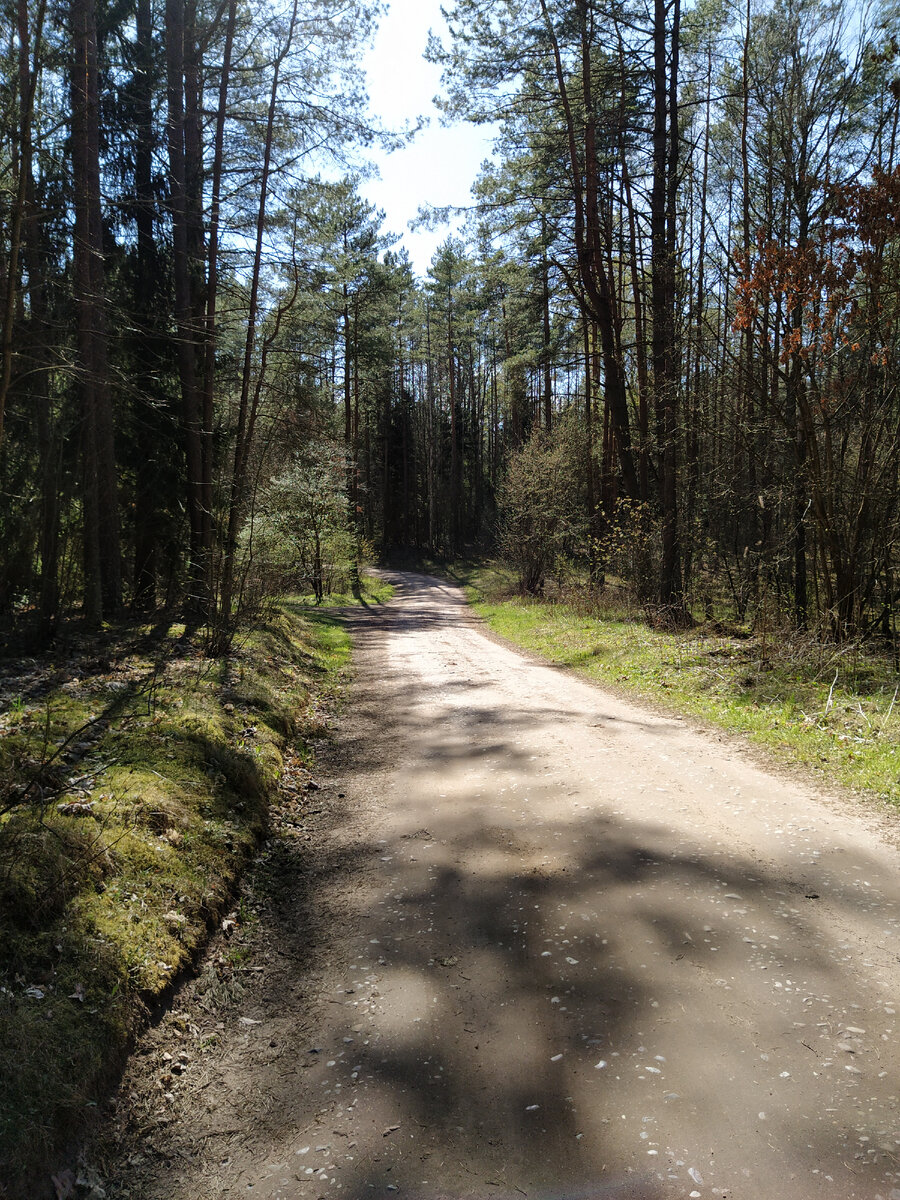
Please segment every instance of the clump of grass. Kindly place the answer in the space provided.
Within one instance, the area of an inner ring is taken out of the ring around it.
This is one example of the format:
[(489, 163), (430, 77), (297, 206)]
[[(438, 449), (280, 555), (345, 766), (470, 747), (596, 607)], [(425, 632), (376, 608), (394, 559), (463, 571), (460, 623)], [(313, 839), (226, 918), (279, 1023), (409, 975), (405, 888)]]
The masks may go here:
[(311, 594), (294, 597), (294, 601), (304, 606), (330, 608), (355, 606), (361, 602), (370, 606), (380, 605), (388, 602), (395, 592), (392, 585), (378, 577), (364, 572), (360, 577), (360, 601), (355, 597), (349, 587), (343, 590), (326, 593), (322, 599), (321, 605), (316, 605), (316, 597)]
[(589, 611), (581, 599), (553, 602), (517, 596), (511, 575), (498, 565), (454, 564), (453, 573), (465, 586), (475, 609), (492, 630), (521, 647), (603, 683), (617, 685), (745, 737), (785, 761), (814, 768), (840, 784), (868, 791), (892, 803), (900, 803), (900, 680), (891, 657), (865, 645), (834, 645), (805, 635), (762, 633), (703, 626), (679, 633), (651, 627), (634, 612), (618, 613), (612, 602)]
[(227, 659), (209, 659), (193, 646), (168, 644), (168, 653), (130, 654), (109, 671), (77, 670), (38, 702), (16, 702), (0, 713), (0, 774), (11, 800), (0, 809), (0, 1194), (29, 1195), (48, 1182), (58, 1150), (80, 1127), (114, 1079), (141, 1016), (169, 994), (180, 973), (191, 964), (234, 893), (236, 882), (265, 829), (268, 800), (280, 776), (286, 739), (298, 740), (321, 730), (323, 695), (338, 688), (337, 677), (349, 654), (349, 637), (336, 620), (286, 604), (239, 638)]

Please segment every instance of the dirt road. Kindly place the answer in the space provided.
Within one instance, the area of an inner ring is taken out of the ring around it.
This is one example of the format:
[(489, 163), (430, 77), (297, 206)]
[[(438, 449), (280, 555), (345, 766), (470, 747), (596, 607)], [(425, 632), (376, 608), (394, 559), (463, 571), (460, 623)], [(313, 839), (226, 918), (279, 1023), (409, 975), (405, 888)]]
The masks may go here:
[[(553, 668), (534, 664), (478, 632), (458, 591), (433, 579), (406, 574), (389, 609), (353, 619), (357, 644), (355, 698), (318, 811), (290, 843), (268, 853), (290, 885), (269, 890), (248, 970), (260, 977), (188, 1059), (167, 1100), (132, 1074), (121, 1119), (131, 1133), (109, 1194), (190, 1200), (212, 1197), (296, 1198), (589, 1196), (750, 1200), (898, 1200), (900, 1196), (900, 941), (900, 855), (884, 818), (762, 771), (730, 743), (629, 704)], [(188, 997), (176, 1018), (203, 1034), (204, 1010)], [(170, 1025), (144, 1045), (144, 1063), (158, 1055)]]

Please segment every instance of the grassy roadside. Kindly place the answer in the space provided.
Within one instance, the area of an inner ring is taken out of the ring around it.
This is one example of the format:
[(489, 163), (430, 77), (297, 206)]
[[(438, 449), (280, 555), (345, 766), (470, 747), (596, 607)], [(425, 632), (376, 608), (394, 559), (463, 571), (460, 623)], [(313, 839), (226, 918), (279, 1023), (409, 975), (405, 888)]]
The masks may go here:
[[(324, 597), (321, 608), (344, 607), (352, 607), (361, 602), (366, 606), (373, 606), (385, 603), (391, 598), (394, 589), (391, 585), (375, 575), (365, 575), (362, 580), (362, 595), (360, 600), (356, 599), (350, 590), (338, 593), (331, 593)], [(315, 596), (309, 595), (294, 597), (295, 602), (308, 606), (315, 606)]]
[(784, 762), (813, 769), (840, 784), (872, 793), (893, 804), (900, 802), (900, 678), (891, 659), (856, 646), (834, 646), (799, 637), (727, 634), (705, 627), (674, 633), (652, 629), (644, 622), (591, 608), (576, 599), (552, 603), (515, 596), (512, 577), (497, 565), (454, 564), (449, 573), (464, 585), (474, 608), (492, 630), (517, 645), (602, 683), (616, 685), (745, 737)]
[[(0, 664), (0, 1023), (0, 1196), (37, 1196), (49, 1187), (51, 1175), (120, 1070), (133, 1032), (149, 1010), (166, 998), (224, 913), (241, 872), (257, 847), (289, 745), (293, 762), (311, 763), (310, 742), (323, 733), (349, 657), (349, 637), (336, 616), (297, 601), (282, 603), (267, 619), (240, 636), (228, 658), (209, 658), (176, 627), (159, 636), (133, 626), (79, 647), (62, 663), (38, 660)], [(375, 582), (365, 601), (376, 604), (387, 598), (383, 583)]]

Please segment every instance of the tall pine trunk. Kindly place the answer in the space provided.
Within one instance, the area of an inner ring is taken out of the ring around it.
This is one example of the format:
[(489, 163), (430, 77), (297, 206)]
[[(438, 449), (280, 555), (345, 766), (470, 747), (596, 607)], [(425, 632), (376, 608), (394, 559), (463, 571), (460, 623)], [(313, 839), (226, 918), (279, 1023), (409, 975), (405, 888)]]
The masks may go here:
[(684, 613), (678, 521), (677, 483), (679, 430), (678, 423), (679, 368), (675, 330), (676, 276), (676, 203), (679, 142), (677, 92), (680, 10), (680, 0), (671, 0), (671, 48), (669, 52), (668, 10), (665, 0), (654, 0), (654, 79), (653, 174), (651, 194), (651, 306), (653, 322), (652, 345), (653, 384), (657, 426), (662, 532), (662, 557), (660, 575), (660, 602), (672, 619), (680, 620)]
[[(39, 609), (40, 636), (45, 642), (53, 636), (59, 613), (59, 438), (53, 426), (49, 382), (49, 357), (50, 334), (43, 253), (43, 230), (36, 198), (33, 165), (32, 115), (40, 61), (44, 6), (40, 5), (34, 31), (34, 61), (27, 0), (18, 0), (17, 10), (19, 99), (20, 113), (18, 194), (21, 198), (21, 232), (22, 254), (28, 277), (29, 318), (26, 345), (38, 443), (41, 505), (38, 549), (41, 563)], [(18, 284), (15, 256), (12, 252), (8, 282)], [(12, 371), (11, 345), (9, 358), (4, 344), (3, 369)]]
[(459, 548), (461, 521), (461, 469), (458, 422), (457, 371), (454, 334), (452, 286), (448, 283), (448, 310), (447, 363), (449, 387), (451, 451), (450, 476), (450, 510), (451, 548), (454, 552)]
[[(186, 503), (189, 531), (188, 607), (197, 614), (203, 613), (208, 608), (208, 589), (203, 550), (202, 484), (203, 464), (201, 429), (201, 407), (197, 367), (197, 325), (195, 321), (196, 290), (192, 285), (191, 249), (196, 240), (188, 195), (188, 149), (195, 150), (192, 140), (194, 129), (185, 114), (187, 22), (185, 0), (166, 0), (165, 42), (167, 77), (167, 128), (169, 179), (178, 364), (182, 404), (182, 433), (186, 470)], [(194, 186), (193, 169), (190, 182)]]
[(100, 186), (98, 52), (95, 12), (92, 0), (74, 0), (70, 11), (73, 53), (70, 79), (73, 183), (75, 215), (74, 260), (74, 286), (78, 333), (78, 368), (82, 396), (83, 510), (85, 585), (84, 606), (87, 619), (95, 624), (121, 607), (121, 563), (120, 530), (113, 414), (108, 390), (104, 252)]
[(220, 219), (225, 127), (237, 7), (236, 0), (230, 0), (227, 17), (225, 42), (220, 79), (214, 141), (207, 261), (208, 265), (205, 320), (205, 353), (202, 410), (200, 506), (201, 510), (201, 540), (204, 559), (204, 573), (211, 589), (212, 583), (213, 526), (213, 436), (217, 335), (218, 272)]
[[(153, 39), (151, 0), (138, 0), (136, 18), (136, 68), (134, 81), (136, 122), (134, 165), (135, 217), (137, 248), (134, 300), (141, 336), (136, 352), (140, 365), (139, 404), (147, 405), (155, 385), (155, 362), (149, 334), (155, 323), (158, 265), (154, 239), (153, 134)], [(147, 453), (140, 455), (137, 468), (134, 525), (133, 605), (139, 609), (152, 608), (155, 603), (159, 548), (158, 543), (159, 514), (162, 498), (159, 494), (157, 446), (147, 446)]]
[(233, 609), (239, 535), (248, 500), (248, 477), (255, 421), (265, 364), (264, 359), (259, 369), (260, 373), (251, 402), (251, 390), (259, 313), (259, 297), (275, 124), (281, 68), (291, 48), (297, 20), (299, 0), (294, 0), (291, 19), (285, 40), (274, 62), (267, 114), (255, 233), (255, 243), (250, 282), (250, 289), (234, 455), (230, 492), (226, 538), (223, 559), (219, 612), (220, 636), (227, 639), (234, 619)]

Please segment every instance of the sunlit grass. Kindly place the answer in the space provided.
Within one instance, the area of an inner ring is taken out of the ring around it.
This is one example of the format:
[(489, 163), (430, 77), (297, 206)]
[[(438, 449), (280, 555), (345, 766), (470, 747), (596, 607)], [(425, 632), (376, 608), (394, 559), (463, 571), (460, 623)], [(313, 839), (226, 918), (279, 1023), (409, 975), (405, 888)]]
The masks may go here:
[[(154, 1003), (191, 962), (225, 907), (265, 828), (268, 801), (281, 773), (286, 743), (309, 762), (308, 741), (326, 728), (323, 698), (338, 691), (350, 648), (350, 637), (334, 616), (285, 604), (257, 627), (239, 635), (229, 659), (207, 659), (198, 647), (173, 645), (163, 668), (149, 656), (130, 655), (120, 671), (86, 671), (34, 701), (15, 699), (0, 716), (0, 776), (9, 789), (32, 778), (38, 764), (90, 719), (106, 714), (110, 726), (63, 771), (63, 788), (0, 815), (0, 1179), (11, 1182), (48, 1152), (111, 1082), (143, 1005)], [(60, 812), (60, 806), (73, 801), (90, 803), (84, 814)]]
[(317, 606), (315, 596), (310, 594), (291, 597), (291, 602), (305, 607), (321, 607), (325, 608), (350, 607), (361, 604), (371, 606), (387, 603), (395, 593), (393, 586), (376, 575), (363, 572), (360, 577), (361, 598), (355, 597), (350, 589), (326, 593), (323, 597), (321, 606)]
[(702, 627), (684, 633), (656, 630), (640, 620), (586, 615), (579, 605), (521, 598), (513, 594), (511, 577), (500, 567), (460, 564), (453, 571), (465, 586), (475, 609), (492, 630), (517, 645), (600, 683), (621, 688), (745, 737), (784, 761), (816, 769), (835, 782), (874, 793), (896, 804), (900, 799), (900, 679), (890, 658), (859, 646), (838, 646), (795, 635), (726, 636)]

